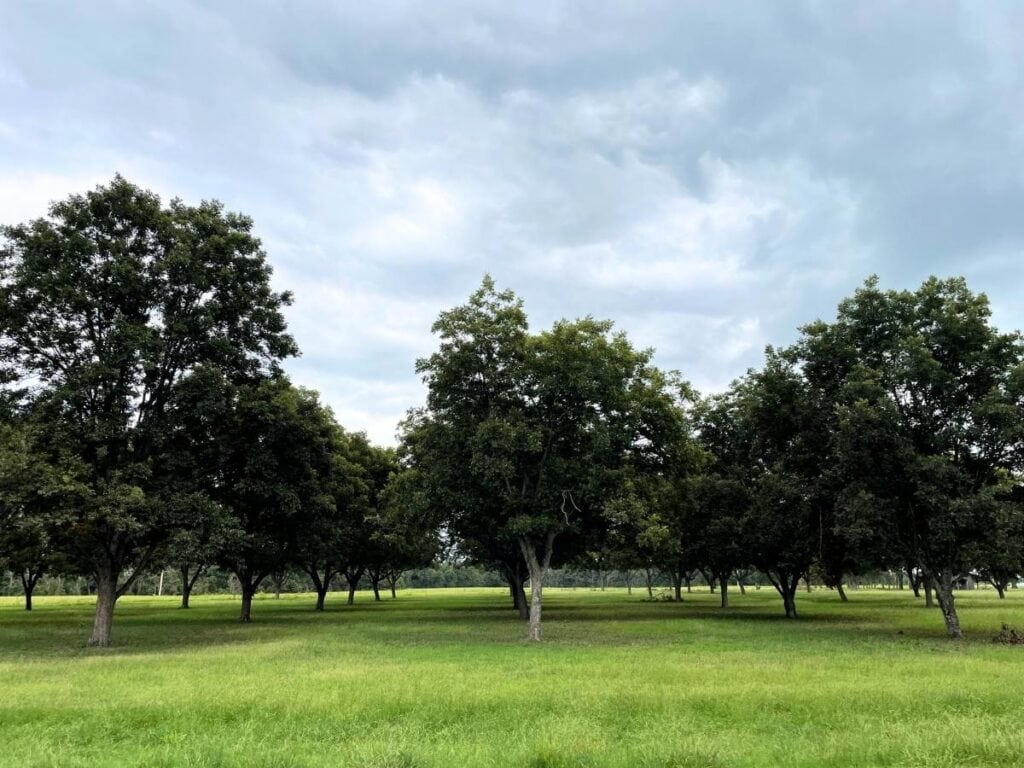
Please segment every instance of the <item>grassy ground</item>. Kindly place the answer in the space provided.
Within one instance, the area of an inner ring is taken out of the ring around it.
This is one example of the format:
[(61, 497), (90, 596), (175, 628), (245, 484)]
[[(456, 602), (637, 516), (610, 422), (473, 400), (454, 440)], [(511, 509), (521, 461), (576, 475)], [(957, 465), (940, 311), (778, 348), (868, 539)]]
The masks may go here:
[(827, 591), (799, 595), (800, 621), (786, 622), (776, 594), (764, 589), (733, 598), (734, 607), (720, 611), (713, 596), (694, 593), (681, 605), (613, 592), (552, 590), (545, 605), (546, 641), (538, 647), (523, 642), (524, 628), (510, 613), (500, 590), (414, 591), (376, 605), (363, 594), (351, 609), (332, 594), (326, 614), (314, 614), (309, 595), (258, 599), (252, 626), (233, 624), (237, 601), (224, 597), (194, 598), (194, 609), (181, 611), (173, 598), (124, 598), (117, 607), (114, 650), (85, 649), (92, 607), (85, 598), (41, 598), (30, 615), (13, 598), (0, 600), (0, 766), (360, 766), (390, 768), (429, 766), (631, 766), (669, 768), (708, 766), (1017, 766), (1024, 764), (1024, 647), (994, 646), (989, 640), (1004, 621), (1024, 628), (1024, 590), (999, 602), (991, 592), (958, 597), (968, 640), (960, 645), (943, 640), (940, 614), (919, 606), (909, 592), (855, 592), (845, 606)]

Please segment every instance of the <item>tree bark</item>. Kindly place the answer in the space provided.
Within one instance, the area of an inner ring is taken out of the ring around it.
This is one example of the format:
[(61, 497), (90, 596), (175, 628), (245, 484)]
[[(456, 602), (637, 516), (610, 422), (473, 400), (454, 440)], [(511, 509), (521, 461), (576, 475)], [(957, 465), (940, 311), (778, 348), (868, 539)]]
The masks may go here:
[(999, 599), (1005, 599), (1005, 592), (1006, 584), (996, 581), (995, 586)]
[(942, 571), (935, 583), (935, 592), (943, 615), (948, 637), (957, 640), (962, 639), (962, 632), (954, 603), (953, 582), (951, 573)]
[(682, 575), (679, 571), (674, 569), (671, 574), (674, 596), (674, 602), (682, 602)]
[(649, 599), (653, 599), (652, 572), (650, 567), (646, 568), (645, 567), (646, 587)]
[(531, 602), (529, 614), (528, 640), (540, 643), (541, 637), (541, 625), (543, 590), (543, 580), (550, 564), (555, 536), (555, 532), (549, 532), (545, 538), (543, 551), (538, 554), (535, 544), (528, 536), (520, 537), (520, 545), (527, 564), (531, 585)]
[(374, 600), (378, 602), (381, 601), (380, 591), (379, 587), (380, 581), (379, 573), (372, 571), (369, 572), (372, 589), (374, 596)]
[(743, 578), (737, 574), (736, 578), (737, 586), (739, 590), (741, 595), (745, 595), (745, 586), (743, 582)]
[(925, 602), (925, 607), (929, 608), (934, 607), (933, 595), (933, 591), (935, 588), (934, 580), (931, 574), (925, 574), (922, 579), (922, 586), (924, 590)]
[(848, 597), (844, 589), (842, 582), (837, 584), (837, 590), (840, 598), (842, 602), (849, 602)]
[(251, 617), (252, 600), (256, 587), (250, 575), (244, 579), (239, 577), (241, 592), (241, 604), (240, 615), (238, 621), (241, 623), (251, 623)]
[(783, 598), (785, 615), (789, 619), (796, 619), (797, 615), (795, 599), (795, 595), (799, 586), (800, 574), (791, 574), (787, 571), (778, 571), (778, 579), (767, 570), (762, 570)]
[(717, 577), (720, 590), (720, 608), (728, 608), (729, 604), (728, 597), (728, 592), (729, 584), (728, 573)]
[(23, 571), (19, 574), (23, 589), (25, 601), (25, 611), (32, 611), (32, 601), (34, 589), (42, 575), (42, 569), (33, 571)]
[(346, 579), (349, 587), (348, 591), (347, 604), (352, 606), (354, 603), (355, 593), (365, 569), (359, 568), (353, 571), (346, 571)]
[(321, 577), (318, 569), (314, 564), (307, 567), (306, 571), (313, 583), (317, 597), (315, 607), (316, 611), (324, 611), (326, 597), (330, 587), (330, 583), (334, 575), (330, 566), (325, 567), (323, 579)]
[(115, 603), (118, 597), (116, 584), (117, 574), (100, 572), (96, 574), (96, 607), (92, 632), (88, 645), (94, 647), (110, 647), (112, 640), (112, 626)]

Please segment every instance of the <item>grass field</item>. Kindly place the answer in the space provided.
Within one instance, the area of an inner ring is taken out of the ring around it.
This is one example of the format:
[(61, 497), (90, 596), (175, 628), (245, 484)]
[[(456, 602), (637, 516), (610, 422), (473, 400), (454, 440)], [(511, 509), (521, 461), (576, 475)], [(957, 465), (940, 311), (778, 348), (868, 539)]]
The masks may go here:
[(681, 605), (618, 592), (552, 590), (546, 600), (544, 644), (528, 645), (500, 590), (410, 590), (376, 605), (363, 594), (353, 608), (332, 594), (326, 614), (314, 614), (310, 595), (258, 599), (252, 626), (235, 625), (236, 599), (198, 596), (189, 612), (176, 608), (175, 598), (125, 598), (118, 604), (113, 650), (85, 649), (92, 607), (87, 598), (41, 598), (30, 615), (12, 598), (0, 598), (0, 766), (361, 766), (387, 768), (430, 766), (633, 766), (666, 768), (710, 766), (1024, 766), (1024, 647), (994, 646), (989, 640), (1003, 622), (1024, 626), (1024, 590), (999, 602), (990, 591), (959, 596), (968, 641), (957, 645), (944, 640), (940, 613), (922, 608), (908, 592), (854, 592), (848, 605), (826, 590), (799, 596), (800, 621), (785, 622), (775, 593), (764, 589), (734, 598), (729, 611), (717, 609), (715, 596), (694, 593)]

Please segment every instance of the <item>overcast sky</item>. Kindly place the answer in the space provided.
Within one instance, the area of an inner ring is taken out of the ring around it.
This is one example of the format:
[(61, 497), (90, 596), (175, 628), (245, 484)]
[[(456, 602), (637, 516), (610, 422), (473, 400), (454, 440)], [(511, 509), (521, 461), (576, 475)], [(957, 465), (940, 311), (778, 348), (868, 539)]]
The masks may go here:
[(656, 347), (659, 364), (680, 370), (701, 389), (719, 389), (760, 361), (765, 344), (792, 341), (798, 324), (834, 314), (835, 304), (873, 272), (889, 287), (913, 287), (930, 274), (967, 276), (974, 289), (989, 293), (1000, 327), (1024, 327), (1024, 3), (599, 3), (519, 2), (227, 3), (29, 3), (0, 0), (0, 222), (13, 223), (44, 213), (48, 201), (90, 188), (119, 172), (166, 197), (215, 198), (253, 217), (275, 270), (275, 284), (297, 295), (288, 319), (304, 355), (287, 366), (296, 382), (319, 390), (345, 426), (391, 444), (398, 419), (424, 396), (413, 363), (433, 348), (429, 327), (439, 311), (465, 299), (486, 272), (524, 297), (533, 327), (587, 314), (613, 319), (639, 345)]

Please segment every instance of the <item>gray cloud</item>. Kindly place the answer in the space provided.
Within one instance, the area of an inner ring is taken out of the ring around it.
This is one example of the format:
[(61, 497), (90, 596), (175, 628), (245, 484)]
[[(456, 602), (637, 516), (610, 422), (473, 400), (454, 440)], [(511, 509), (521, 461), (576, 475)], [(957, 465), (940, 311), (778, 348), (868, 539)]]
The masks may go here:
[(1024, 13), (1016, 4), (720, 4), (418, 3), (263, 5), (8, 3), (0, 27), (0, 221), (17, 221), (42, 212), (46, 202), (122, 173), (169, 196), (214, 197), (253, 216), (276, 269), (275, 281), (298, 295), (289, 319), (305, 355), (290, 366), (295, 380), (320, 389), (346, 425), (388, 442), (400, 415), (423, 396), (412, 363), (432, 348), (429, 327), (438, 311), (464, 298), (486, 270), (524, 296), (536, 326), (583, 313), (610, 317), (702, 388), (719, 388), (759, 360), (764, 343), (791, 340), (799, 323), (833, 312), (836, 301), (874, 271), (890, 284), (909, 285), (934, 272), (964, 274), (991, 297), (1001, 325), (1022, 326), (1024, 159)]

